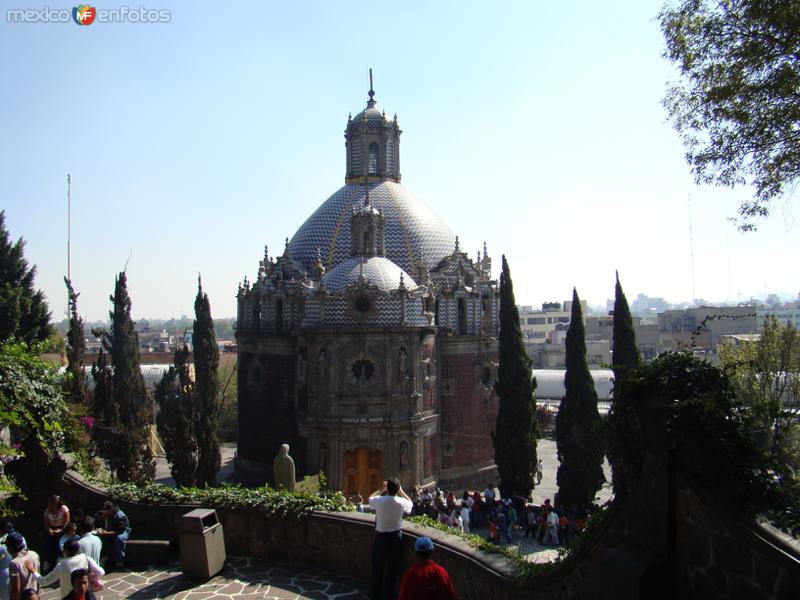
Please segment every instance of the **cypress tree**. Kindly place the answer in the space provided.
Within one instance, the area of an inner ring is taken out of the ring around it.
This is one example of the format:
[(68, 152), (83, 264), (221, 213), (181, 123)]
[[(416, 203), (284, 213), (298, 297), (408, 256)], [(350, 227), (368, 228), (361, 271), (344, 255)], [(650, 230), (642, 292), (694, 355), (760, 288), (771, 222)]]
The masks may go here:
[(50, 314), (42, 291), (34, 289), (35, 267), (29, 267), (24, 255), (25, 241), (21, 238), (15, 243), (11, 243), (8, 231), (5, 226), (5, 211), (0, 211), (0, 341), (15, 338), (29, 344), (47, 340), (54, 331), (50, 321)]
[(518, 310), (515, 301), (510, 270), (504, 255), (500, 280), (500, 322), (499, 343), (500, 361), (495, 389), (500, 400), (495, 429), (492, 435), (495, 451), (495, 459), (500, 479), (499, 485), (502, 497), (509, 498), (516, 492), (528, 498), (533, 488), (535, 469), (537, 463), (536, 440), (535, 401), (534, 394), (536, 383), (532, 378), (531, 361), (525, 351), (520, 325)]
[(70, 402), (74, 404), (81, 404), (85, 402), (87, 394), (83, 369), (85, 348), (84, 321), (78, 314), (77, 301), (79, 294), (75, 292), (69, 279), (63, 278), (68, 289), (69, 303), (69, 329), (67, 333), (67, 375), (65, 387)]
[(189, 372), (188, 361), (189, 352), (187, 347), (175, 349), (174, 363), (156, 386), (154, 395), (159, 408), (157, 419), (157, 429), (163, 443), (172, 476), (178, 486), (190, 487), (197, 484), (197, 444), (194, 425), (194, 389)]
[(642, 362), (636, 342), (631, 312), (617, 273), (616, 278), (613, 329), (612, 366), (614, 373), (614, 390), (613, 401), (609, 417), (608, 454), (612, 469), (612, 478), (615, 495), (622, 499), (628, 492), (626, 460), (626, 448), (630, 448), (630, 442), (637, 434), (634, 417), (631, 413), (631, 407), (626, 405), (630, 395), (625, 393), (625, 384), (627, 375)]
[(639, 366), (641, 359), (637, 345), (631, 312), (617, 273), (616, 278), (614, 311), (613, 328), (612, 367), (614, 371), (615, 383), (622, 382), (626, 371)]
[(110, 298), (114, 306), (111, 316), (111, 331), (107, 336), (113, 371), (113, 401), (118, 412), (118, 424), (114, 433), (113, 453), (117, 476), (121, 481), (143, 483), (152, 480), (156, 471), (149, 445), (150, 429), (152, 412), (140, 366), (139, 358), (138, 339), (131, 316), (131, 301), (128, 294), (126, 273), (122, 271), (116, 279), (114, 295)]
[[(116, 472), (116, 462), (113, 450), (113, 435), (118, 425), (119, 417), (117, 407), (113, 400), (113, 375), (105, 350), (101, 347), (96, 360), (92, 367), (91, 372), (95, 385), (93, 394), (92, 411), (95, 419), (92, 433), (94, 444), (100, 455), (108, 460), (112, 472)], [(95, 329), (92, 333), (98, 337), (104, 337), (104, 332)]]
[(200, 278), (198, 276), (198, 290), (195, 302), (195, 319), (193, 329), (193, 349), (195, 369), (195, 395), (196, 407), (195, 430), (197, 438), (198, 454), (197, 481), (200, 486), (206, 485), (213, 486), (216, 482), (216, 474), (221, 465), (220, 445), (218, 437), (219, 393), (218, 369), (219, 365), (219, 354), (208, 295), (203, 292)]
[(558, 491), (558, 505), (569, 511), (580, 511), (592, 503), (605, 478), (602, 469), (605, 447), (603, 424), (597, 408), (597, 396), (587, 363), (584, 326), (580, 301), (577, 291), (573, 290), (571, 317), (566, 339), (566, 352), (565, 395), (561, 401), (556, 419), (556, 437), (559, 466), (557, 474)]

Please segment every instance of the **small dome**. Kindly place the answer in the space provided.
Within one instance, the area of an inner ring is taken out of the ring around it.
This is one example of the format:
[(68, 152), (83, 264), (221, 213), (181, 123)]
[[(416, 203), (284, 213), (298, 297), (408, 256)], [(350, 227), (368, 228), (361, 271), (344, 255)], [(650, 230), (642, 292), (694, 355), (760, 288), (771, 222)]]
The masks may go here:
[(366, 260), (361, 257), (353, 257), (339, 264), (322, 278), (321, 283), (330, 293), (342, 293), (348, 286), (357, 282), (362, 274), (366, 282), (375, 286), (381, 291), (386, 292), (396, 291), (400, 287), (401, 277), (406, 287), (417, 287), (412, 278), (400, 267), (385, 257), (373, 256)]
[(372, 124), (385, 122), (385, 118), (383, 114), (375, 105), (367, 108), (352, 118), (353, 123), (357, 125), (361, 123), (366, 119), (367, 123)]

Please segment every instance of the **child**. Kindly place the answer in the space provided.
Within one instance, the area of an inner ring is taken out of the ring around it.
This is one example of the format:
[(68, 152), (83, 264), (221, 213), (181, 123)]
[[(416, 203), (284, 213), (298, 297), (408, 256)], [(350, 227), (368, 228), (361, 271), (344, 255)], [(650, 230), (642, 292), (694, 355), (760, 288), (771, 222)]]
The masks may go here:
[(490, 517), (488, 520), (488, 530), (489, 532), (488, 541), (497, 545), (498, 541), (498, 532), (496, 523), (494, 519)]
[(570, 522), (566, 515), (562, 514), (559, 520), (559, 541), (561, 545), (567, 545), (569, 542), (569, 528)]
[(63, 534), (60, 538), (58, 543), (59, 547), (59, 556), (63, 556), (63, 549), (65, 542), (69, 540), (73, 540), (78, 541), (79, 537), (81, 537), (77, 535), (77, 527), (75, 521), (71, 521), (66, 524), (63, 530)]

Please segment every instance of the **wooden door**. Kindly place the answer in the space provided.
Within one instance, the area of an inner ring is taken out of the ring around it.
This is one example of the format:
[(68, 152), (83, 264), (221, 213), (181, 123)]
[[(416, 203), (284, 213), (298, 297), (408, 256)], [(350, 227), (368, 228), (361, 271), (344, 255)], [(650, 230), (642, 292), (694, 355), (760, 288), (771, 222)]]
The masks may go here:
[(370, 494), (381, 487), (382, 481), (382, 454), (380, 450), (362, 447), (345, 451), (344, 470), (344, 492), (346, 497), (358, 493), (362, 495), (365, 501)]

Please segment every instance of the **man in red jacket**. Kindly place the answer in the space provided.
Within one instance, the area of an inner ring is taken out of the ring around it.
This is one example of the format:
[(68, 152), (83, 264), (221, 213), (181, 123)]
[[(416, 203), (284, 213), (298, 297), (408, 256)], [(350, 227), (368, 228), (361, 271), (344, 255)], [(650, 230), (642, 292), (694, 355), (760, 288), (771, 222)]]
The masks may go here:
[(419, 537), (415, 543), (415, 551), (419, 560), (406, 571), (401, 580), (398, 600), (456, 600), (456, 593), (450, 577), (446, 570), (430, 559), (434, 548), (432, 540), (428, 537)]

